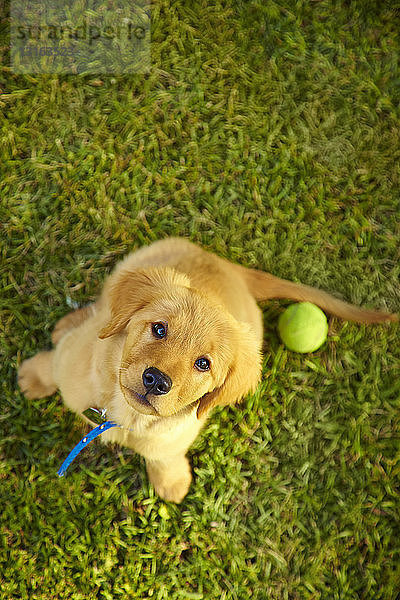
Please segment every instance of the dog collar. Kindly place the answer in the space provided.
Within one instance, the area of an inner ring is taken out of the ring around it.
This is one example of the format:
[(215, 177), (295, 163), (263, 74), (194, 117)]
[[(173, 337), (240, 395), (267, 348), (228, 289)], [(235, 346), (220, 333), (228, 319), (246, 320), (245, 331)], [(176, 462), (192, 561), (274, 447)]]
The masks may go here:
[(97, 437), (109, 429), (114, 427), (118, 427), (129, 431), (133, 431), (132, 429), (122, 426), (111, 420), (107, 420), (106, 415), (107, 410), (105, 408), (101, 409), (91, 407), (82, 412), (85, 417), (94, 423), (99, 425), (93, 429), (78, 442), (68, 455), (62, 464), (57, 473), (59, 477), (64, 476), (68, 468), (81, 451), (91, 442)]
[(82, 438), (79, 443), (75, 446), (65, 459), (57, 473), (59, 477), (63, 477), (68, 468), (73, 461), (84, 448), (97, 437), (109, 429), (115, 427), (123, 427), (112, 421), (106, 419), (106, 409), (99, 409), (91, 407), (81, 413), (93, 422), (99, 425)]

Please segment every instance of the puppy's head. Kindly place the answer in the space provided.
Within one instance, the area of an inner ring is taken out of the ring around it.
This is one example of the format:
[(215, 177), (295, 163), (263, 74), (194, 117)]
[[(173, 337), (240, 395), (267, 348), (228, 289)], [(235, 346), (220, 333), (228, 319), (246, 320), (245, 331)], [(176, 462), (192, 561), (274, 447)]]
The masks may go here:
[(257, 385), (262, 367), (257, 338), (248, 324), (237, 322), (224, 308), (195, 288), (191, 287), (188, 277), (169, 268), (150, 268), (131, 271), (120, 271), (108, 291), (111, 319), (98, 336), (102, 339), (124, 332), (125, 338), (119, 380), (126, 402), (141, 413), (164, 417), (176, 414), (191, 406), (197, 405), (197, 416), (201, 417), (214, 406), (234, 403)]

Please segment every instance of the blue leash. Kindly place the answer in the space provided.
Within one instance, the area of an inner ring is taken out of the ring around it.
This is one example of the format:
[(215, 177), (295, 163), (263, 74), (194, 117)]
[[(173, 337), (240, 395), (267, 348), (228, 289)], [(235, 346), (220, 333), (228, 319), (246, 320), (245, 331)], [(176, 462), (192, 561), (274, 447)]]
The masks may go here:
[(113, 421), (106, 420), (105, 416), (106, 414), (106, 409), (89, 408), (83, 412), (86, 417), (95, 423), (99, 423), (100, 424), (91, 431), (83, 438), (80, 441), (72, 450), (65, 459), (57, 473), (59, 477), (64, 476), (69, 466), (81, 451), (91, 442), (102, 433), (113, 427), (122, 427)]

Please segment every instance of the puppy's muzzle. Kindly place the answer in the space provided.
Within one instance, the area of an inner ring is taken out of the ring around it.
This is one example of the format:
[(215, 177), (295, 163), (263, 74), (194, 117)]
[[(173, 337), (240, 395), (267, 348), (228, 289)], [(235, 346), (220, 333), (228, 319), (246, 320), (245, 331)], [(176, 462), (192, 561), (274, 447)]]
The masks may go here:
[(143, 372), (142, 376), (142, 380), (147, 393), (155, 395), (162, 395), (167, 394), (170, 390), (172, 386), (172, 382), (169, 376), (162, 372), (158, 369), (154, 367), (149, 367)]

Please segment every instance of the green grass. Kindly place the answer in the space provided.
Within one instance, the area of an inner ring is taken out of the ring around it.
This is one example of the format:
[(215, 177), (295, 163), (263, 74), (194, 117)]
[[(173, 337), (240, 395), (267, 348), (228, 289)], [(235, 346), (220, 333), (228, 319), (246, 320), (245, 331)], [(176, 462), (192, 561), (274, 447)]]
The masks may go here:
[(55, 472), (84, 429), (76, 417), (63, 408), (60, 396), (28, 402), (16, 388), (16, 370), (22, 359), (49, 345), (51, 328), (73, 303), (90, 302), (113, 265), (130, 249), (169, 235), (183, 235), (232, 260), (331, 291), (362, 305), (400, 312), (400, 129), (399, 6), (396, 2), (361, 1), (178, 1), (155, 0), (152, 9), (152, 69), (149, 74), (128, 76), (16, 75), (5, 65), (0, 70), (1, 147), (0, 210), (1, 292), (1, 476), (0, 598), (37, 600), (200, 599), (352, 600), (356, 598), (395, 600), (400, 591), (400, 359), (398, 326), (365, 327), (330, 319), (329, 341), (318, 352), (303, 357), (281, 347), (275, 326), (285, 301), (266, 305), (264, 379), (258, 391), (238, 407), (216, 411), (190, 453), (196, 479), (181, 506), (160, 502), (147, 482), (143, 460), (128, 450), (91, 444), (63, 480)]

